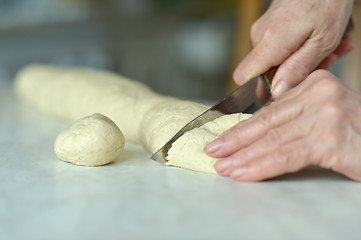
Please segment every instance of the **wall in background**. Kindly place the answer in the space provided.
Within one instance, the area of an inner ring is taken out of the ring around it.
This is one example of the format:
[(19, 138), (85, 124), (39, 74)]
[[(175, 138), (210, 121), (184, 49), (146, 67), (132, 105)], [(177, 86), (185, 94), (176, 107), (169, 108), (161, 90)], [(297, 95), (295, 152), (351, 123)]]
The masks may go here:
[(236, 1), (210, 1), (201, 0), (195, 1), (163, 0), (33, 0), (10, 0), (0, 2), (0, 76), (12, 78), (19, 68), (28, 63), (35, 62), (51, 63), (70, 66), (86, 66), (96, 68), (112, 70), (129, 77), (146, 83), (160, 93), (186, 98), (195, 98), (218, 99), (224, 96), (229, 69), (229, 61), (232, 48), (232, 42), (235, 14), (234, 8)]
[[(98, 0), (0, 0), (0, 79), (11, 79), (21, 66), (33, 62), (50, 63), (71, 66), (84, 66), (114, 71), (147, 84), (160, 93), (185, 98), (203, 98), (213, 100), (220, 99), (228, 91), (236, 86), (232, 84), (231, 73), (236, 65), (252, 48), (249, 38), (249, 29), (253, 19), (262, 14), (270, 0)], [(360, 78), (360, 28), (357, 23), (361, 22), (360, 5), (354, 12), (355, 35), (358, 46), (354, 53), (336, 64), (332, 71), (355, 88), (361, 89)]]

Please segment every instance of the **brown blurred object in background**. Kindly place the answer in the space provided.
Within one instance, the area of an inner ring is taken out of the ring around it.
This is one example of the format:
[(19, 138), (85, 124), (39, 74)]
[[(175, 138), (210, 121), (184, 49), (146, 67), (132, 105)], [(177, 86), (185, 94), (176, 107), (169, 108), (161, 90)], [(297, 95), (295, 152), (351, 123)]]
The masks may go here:
[(340, 75), (343, 80), (352, 87), (357, 90), (361, 91), (361, 4), (359, 3), (354, 5), (353, 14), (354, 29), (351, 35), (355, 38), (356, 47), (350, 55), (346, 56), (343, 62), (343, 67)]

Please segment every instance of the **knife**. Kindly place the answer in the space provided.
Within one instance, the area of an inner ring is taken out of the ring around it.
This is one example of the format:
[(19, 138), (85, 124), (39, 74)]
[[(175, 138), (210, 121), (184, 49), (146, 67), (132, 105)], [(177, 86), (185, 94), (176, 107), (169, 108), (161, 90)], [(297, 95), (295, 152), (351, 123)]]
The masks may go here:
[(206, 123), (215, 119), (224, 114), (243, 113), (248, 113), (252, 114), (256, 112), (272, 100), (271, 89), (271, 85), (274, 75), (277, 70), (277, 67), (273, 67), (267, 72), (249, 80), (245, 84), (238, 88), (229, 95), (194, 119), (186, 125), (179, 131), (160, 149), (150, 158), (163, 164), (166, 162), (166, 158), (168, 151), (173, 143), (186, 132), (194, 128), (200, 127)]

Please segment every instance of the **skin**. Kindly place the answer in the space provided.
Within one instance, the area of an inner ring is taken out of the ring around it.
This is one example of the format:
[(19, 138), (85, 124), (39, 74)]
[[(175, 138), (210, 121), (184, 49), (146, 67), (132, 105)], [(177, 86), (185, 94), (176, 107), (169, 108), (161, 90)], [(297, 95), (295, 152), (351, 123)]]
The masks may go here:
[(334, 170), (354, 180), (361, 181), (361, 162), (359, 158), (361, 151), (361, 123), (361, 95), (341, 83), (339, 79), (327, 71), (314, 69), (328, 69), (341, 57), (349, 53), (354, 47), (354, 40), (347, 34), (352, 28), (351, 12), (353, 1), (323, 0), (274, 0), (265, 14), (252, 26), (251, 37), (255, 48), (250, 53), (239, 65), (234, 73), (235, 82), (241, 85), (251, 78), (263, 73), (272, 67), (278, 66), (272, 85), (272, 94), (275, 101), (248, 120), (241, 122), (206, 147), (205, 150), (208, 155), (221, 159), (214, 166), (219, 175), (229, 176), (239, 181), (261, 181), (287, 173), (297, 171), (309, 165), (316, 165)]
[(336, 171), (354, 180), (361, 181), (361, 162), (360, 158), (361, 152), (361, 94), (344, 85), (337, 77), (324, 70), (317, 70), (311, 74), (300, 84), (287, 92), (270, 105), (264, 108), (252, 118), (241, 122), (226, 132), (218, 139), (207, 146), (205, 150), (210, 156), (222, 159), (215, 164), (215, 168), (221, 176), (230, 176), (237, 181), (260, 181), (275, 177), (283, 174), (297, 171), (309, 165), (316, 165)]
[(278, 70), (272, 82), (272, 93), (275, 98), (279, 97), (283, 93), (298, 84), (303, 80), (315, 69), (327, 69), (333, 65), (338, 59), (351, 51), (354, 47), (354, 41), (347, 33), (352, 27), (352, 21), (350, 22), (353, 0), (347, 0), (342, 1), (336, 0), (274, 0), (265, 14), (254, 23), (251, 29), (251, 37), (254, 48), (244, 59), (235, 70), (233, 76), (236, 83), (242, 85), (248, 80), (265, 72), (273, 66), (279, 66)]

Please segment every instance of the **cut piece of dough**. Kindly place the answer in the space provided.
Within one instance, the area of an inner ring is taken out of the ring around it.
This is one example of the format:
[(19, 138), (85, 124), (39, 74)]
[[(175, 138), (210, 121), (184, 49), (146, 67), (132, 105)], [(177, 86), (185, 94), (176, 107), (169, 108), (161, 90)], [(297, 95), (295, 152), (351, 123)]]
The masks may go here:
[(225, 115), (207, 123), (200, 127), (191, 130), (185, 133), (174, 142), (168, 153), (166, 165), (174, 166), (208, 173), (216, 173), (216, 172), (213, 166), (216, 163), (217, 159), (209, 156), (204, 152), (204, 147), (209, 143), (217, 138), (225, 131), (229, 129), (238, 123), (251, 117), (251, 114), (247, 114), (237, 113), (238, 114)]
[(97, 113), (81, 119), (73, 123), (70, 127), (59, 134), (55, 142), (54, 150), (56, 154), (61, 160), (78, 165), (87, 166), (96, 166), (108, 164), (118, 157), (124, 147), (125, 142), (124, 137), (121, 131), (112, 120), (101, 114)]
[[(206, 105), (178, 99), (161, 95), (154, 92), (148, 87), (143, 84), (106, 71), (95, 70), (86, 68), (68, 68), (37, 64), (24, 67), (17, 75), (15, 81), (15, 89), (21, 99), (37, 108), (44, 113), (73, 121), (96, 112), (103, 114), (113, 120), (118, 127), (123, 131), (125, 139), (129, 141), (142, 144), (150, 153), (154, 153), (158, 150), (185, 125), (210, 107)], [(196, 167), (192, 170), (209, 172), (209, 168), (213, 168), (213, 164), (209, 161), (206, 167), (200, 163), (200, 167)], [(192, 169), (192, 165), (187, 168)]]
[[(169, 100), (160, 102), (149, 109), (143, 117), (140, 127), (139, 136), (142, 143), (148, 150), (149, 152), (154, 153), (157, 151), (167, 142), (182, 128), (188, 123), (209, 108), (209, 106), (193, 102), (174, 99), (167, 99)], [(213, 112), (214, 118), (223, 114), (218, 112)]]

